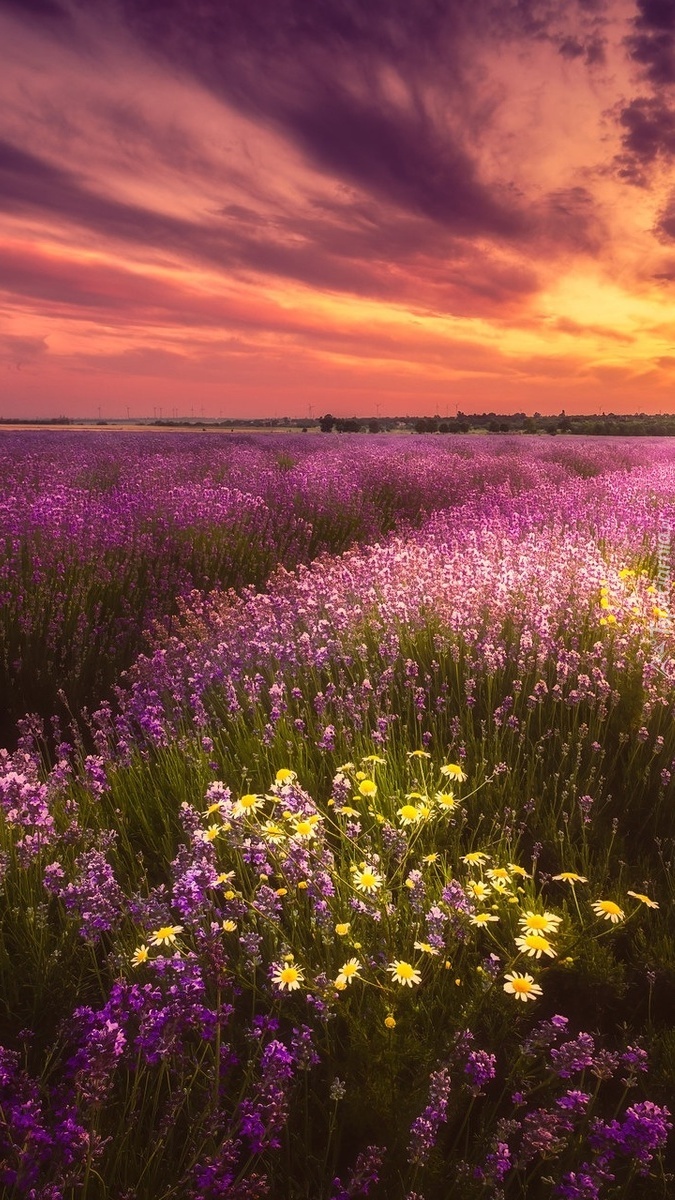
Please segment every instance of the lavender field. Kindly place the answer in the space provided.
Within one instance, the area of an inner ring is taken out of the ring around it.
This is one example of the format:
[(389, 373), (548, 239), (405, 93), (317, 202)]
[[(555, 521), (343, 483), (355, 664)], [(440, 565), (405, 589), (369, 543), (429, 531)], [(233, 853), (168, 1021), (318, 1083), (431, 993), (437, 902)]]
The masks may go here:
[(10, 1200), (405, 1200), (669, 1197), (675, 1187), (671, 1109), (675, 1082), (675, 637), (671, 618), (675, 572), (675, 446), (667, 440), (300, 436), (237, 437), (45, 433), (4, 435), (0, 448), (2, 741), (0, 762), (0, 1182)]

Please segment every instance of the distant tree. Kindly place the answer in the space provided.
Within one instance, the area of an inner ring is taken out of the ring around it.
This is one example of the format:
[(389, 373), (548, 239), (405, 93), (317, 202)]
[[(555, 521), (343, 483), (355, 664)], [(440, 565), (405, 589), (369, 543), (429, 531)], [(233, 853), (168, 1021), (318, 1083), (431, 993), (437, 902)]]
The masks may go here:
[(375, 434), (381, 432), (381, 428), (379, 420), (375, 419), (371, 419), (368, 424), (368, 430), (371, 434)]
[(422, 433), (434, 433), (438, 432), (439, 423), (437, 419), (432, 417), (426, 417), (418, 420), (415, 425), (415, 431)]
[(322, 432), (331, 432), (335, 425), (335, 418), (329, 413), (320, 418), (320, 428)]

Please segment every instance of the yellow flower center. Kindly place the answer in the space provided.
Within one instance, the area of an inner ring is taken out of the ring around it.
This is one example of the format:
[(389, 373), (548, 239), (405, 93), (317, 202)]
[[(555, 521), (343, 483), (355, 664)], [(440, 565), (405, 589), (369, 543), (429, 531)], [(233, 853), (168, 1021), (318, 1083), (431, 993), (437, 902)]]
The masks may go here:
[(286, 967), (281, 970), (279, 978), (282, 983), (287, 985), (296, 982), (299, 977), (299, 972), (297, 968), (291, 967)]
[(397, 965), (397, 974), (404, 979), (409, 979), (413, 977), (414, 973), (414, 968), (409, 964), (405, 962), (399, 962)]
[(528, 979), (522, 978), (517, 978), (512, 981), (512, 984), (514, 991), (522, 994), (528, 994), (532, 989), (532, 984)]
[(527, 924), (530, 929), (545, 931), (548, 925), (547, 920), (542, 915), (534, 914), (527, 918)]
[(529, 934), (524, 939), (527, 946), (532, 949), (546, 951), (550, 946), (548, 939), (538, 934)]

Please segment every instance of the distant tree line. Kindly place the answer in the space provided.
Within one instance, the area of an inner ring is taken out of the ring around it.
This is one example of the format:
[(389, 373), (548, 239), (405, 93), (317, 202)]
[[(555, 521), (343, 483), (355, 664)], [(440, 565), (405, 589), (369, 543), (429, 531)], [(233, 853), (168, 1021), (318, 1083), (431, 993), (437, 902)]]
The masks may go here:
[(459, 411), (454, 419), (443, 419), (439, 416), (365, 419), (351, 418), (336, 418), (329, 413), (319, 419), (319, 427), (324, 432), (377, 432), (404, 428), (418, 433), (465, 434), (472, 432), (545, 434), (551, 435), (564, 434), (614, 436), (675, 436), (675, 414), (596, 414), (567, 416), (564, 411), (557, 415), (543, 415), (537, 412), (532, 415), (523, 413), (507, 414), (485, 413), (468, 415)]
[[(442, 418), (437, 414), (433, 416), (338, 418), (329, 413), (319, 418), (260, 418), (246, 419), (230, 418), (174, 419), (154, 420), (135, 418), (135, 422), (149, 426), (203, 429), (207, 426), (226, 429), (291, 428), (307, 432), (318, 429), (324, 432), (376, 434), (396, 430), (407, 430), (418, 433), (449, 434), (487, 433), (562, 434), (617, 436), (675, 436), (675, 414), (614, 414), (566, 415), (564, 411), (557, 415), (527, 414), (521, 412), (513, 414), (498, 414), (494, 412), (468, 414), (458, 411), (454, 418)], [(79, 424), (82, 419), (62, 416), (50, 418), (20, 418), (0, 416), (0, 425), (34, 425), (47, 426)], [(125, 425), (124, 420), (99, 420), (96, 425)]]

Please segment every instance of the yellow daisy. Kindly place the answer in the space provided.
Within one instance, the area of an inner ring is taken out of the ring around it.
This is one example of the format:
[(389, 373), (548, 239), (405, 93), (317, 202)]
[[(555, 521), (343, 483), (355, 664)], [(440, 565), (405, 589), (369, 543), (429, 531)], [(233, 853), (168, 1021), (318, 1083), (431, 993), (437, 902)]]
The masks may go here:
[(133, 967), (137, 967), (149, 960), (149, 947), (145, 944), (143, 944), (136, 948), (132, 956), (131, 961)]
[(229, 920), (224, 920), (222, 923), (222, 927), (223, 931), (228, 932), (234, 932), (237, 927), (236, 922)]
[(366, 778), (359, 783), (358, 791), (359, 789), (360, 794), (366, 797), (372, 797), (376, 795), (377, 791), (377, 786), (373, 780)]
[(554, 914), (547, 911), (542, 914), (527, 910), (519, 919), (519, 923), (526, 934), (533, 933), (547, 934), (556, 932), (558, 926), (561, 922), (562, 918)]
[(468, 891), (479, 901), (485, 901), (490, 894), (490, 890), (487, 884), (482, 881), (469, 880), (466, 886)]
[(434, 798), (437, 805), (443, 812), (450, 813), (456, 806), (456, 801), (453, 792), (436, 792)]
[(659, 904), (650, 899), (647, 895), (628, 890), (627, 894), (632, 897), (638, 900), (649, 908), (657, 909), (659, 908)]
[(392, 974), (392, 980), (404, 986), (412, 987), (421, 983), (421, 974), (410, 964), (403, 960), (395, 960), (386, 968)]
[(282, 964), (277, 964), (274, 968), (272, 976), (272, 981), (276, 984), (280, 991), (286, 990), (291, 991), (298, 990), (304, 981), (304, 976), (301, 968), (294, 966), (291, 962), (287, 961)]
[(280, 844), (286, 839), (287, 835), (285, 830), (273, 821), (268, 820), (262, 825), (261, 833), (266, 839), (274, 844)]
[(397, 812), (401, 825), (407, 825), (414, 824), (420, 820), (422, 815), (420, 809), (414, 805), (409, 803), (402, 806)]
[(354, 957), (343, 964), (335, 981), (336, 985), (341, 985), (345, 986), (351, 983), (360, 972), (361, 967), (358, 959)]
[(298, 819), (294, 825), (294, 832), (296, 836), (304, 840), (310, 840), (316, 836), (316, 822), (309, 819)]
[(383, 881), (383, 877), (370, 866), (364, 864), (360, 869), (355, 867), (352, 870), (356, 889), (367, 894), (373, 894), (381, 888)]
[(625, 918), (625, 912), (614, 902), (610, 900), (599, 900), (592, 903), (592, 907), (595, 911), (596, 915), (612, 922), (617, 923)]
[(488, 868), (486, 872), (487, 875), (490, 880), (496, 880), (507, 881), (511, 878), (508, 869), (503, 867), (499, 867), (497, 868)]
[(427, 942), (415, 941), (414, 944), (414, 948), (433, 956), (437, 956), (441, 953), (438, 949)]
[(548, 939), (539, 933), (529, 933), (516, 938), (516, 945), (521, 952), (531, 957), (540, 958), (543, 953), (550, 957), (556, 957), (556, 952)]
[(521, 878), (531, 878), (530, 874), (523, 868), (517, 864), (509, 863), (508, 868), (511, 873)]
[(223, 828), (222, 826), (215, 824), (211, 824), (202, 833), (202, 840), (206, 842), (214, 841), (220, 834)]
[(280, 768), (276, 773), (275, 779), (277, 784), (284, 784), (294, 780), (298, 777), (293, 770), (286, 768)]
[(467, 865), (481, 865), (490, 859), (490, 856), (483, 852), (471, 852), (462, 857), (461, 861)]
[(235, 817), (251, 814), (261, 807), (264, 803), (264, 798), (255, 794), (243, 794), (234, 805), (232, 812)]
[(336, 924), (335, 931), (338, 935), (342, 937), (346, 936), (349, 932), (351, 925), (349, 922), (345, 922)]
[(467, 776), (460, 765), (456, 764), (446, 764), (440, 767), (441, 774), (445, 776), (456, 780), (460, 782), (466, 781)]
[(490, 886), (493, 890), (502, 895), (508, 893), (510, 886), (510, 882), (499, 877), (490, 880)]
[(587, 883), (588, 879), (585, 877), (574, 872), (568, 872), (568, 871), (552, 876), (553, 880), (558, 881), (563, 881), (573, 885), (577, 883)]
[(150, 941), (151, 945), (168, 945), (174, 943), (177, 935), (183, 931), (183, 927), (179, 925), (173, 926), (164, 926), (153, 932)]
[(516, 999), (522, 1001), (533, 1000), (538, 996), (542, 995), (542, 990), (540, 986), (534, 982), (533, 977), (528, 974), (522, 974), (517, 972), (513, 972), (505, 976), (507, 981), (504, 985), (504, 991), (515, 996)]
[(475, 926), (482, 927), (491, 922), (497, 922), (500, 918), (496, 915), (485, 912), (481, 912), (470, 917), (470, 922)]

